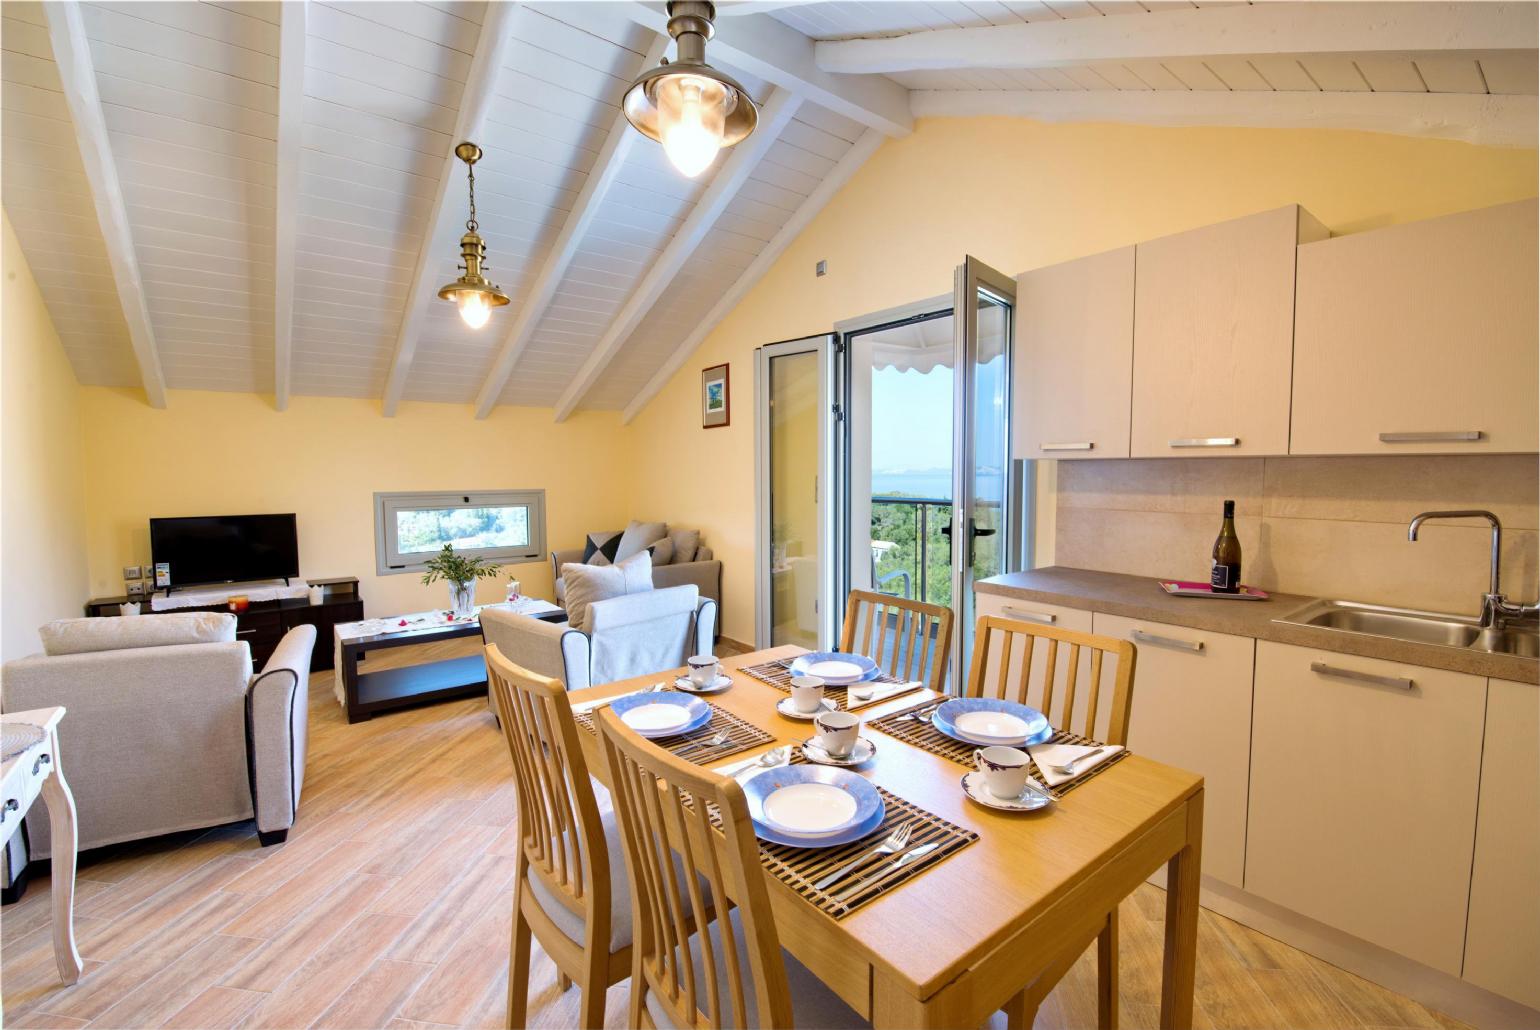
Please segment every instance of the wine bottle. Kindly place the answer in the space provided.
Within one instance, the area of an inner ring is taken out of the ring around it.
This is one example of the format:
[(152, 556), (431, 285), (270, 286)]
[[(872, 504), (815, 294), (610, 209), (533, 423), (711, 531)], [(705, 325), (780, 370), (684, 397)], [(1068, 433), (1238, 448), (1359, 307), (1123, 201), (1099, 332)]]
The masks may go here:
[(1211, 587), (1215, 592), (1237, 593), (1240, 588), (1242, 553), (1241, 545), (1235, 531), (1234, 518), (1234, 500), (1225, 500), (1223, 506), (1223, 522), (1212, 552)]

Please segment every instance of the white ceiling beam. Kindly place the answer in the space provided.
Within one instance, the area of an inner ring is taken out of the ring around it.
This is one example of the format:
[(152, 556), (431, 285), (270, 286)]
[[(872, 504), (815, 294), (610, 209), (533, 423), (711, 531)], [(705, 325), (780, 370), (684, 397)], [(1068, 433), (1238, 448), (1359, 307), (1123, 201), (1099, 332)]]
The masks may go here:
[(73, 120), (80, 156), (92, 197), (122, 311), (148, 402), (154, 408), (167, 407), (166, 386), (138, 266), (121, 186), (110, 147), (90, 51), (79, 6), (74, 0), (41, 4), (47, 22), (51, 46), (69, 111)]
[[(707, 61), (715, 59), (889, 136), (905, 135), (913, 130), (906, 89), (888, 78), (836, 75), (820, 68), (814, 58), (814, 43), (807, 36), (761, 12), (720, 19), (713, 39), (707, 44)], [(668, 17), (659, 7), (634, 1), (623, 6), (626, 13), (633, 21), (666, 35)]]
[[(597, 211), (619, 172), (631, 147), (643, 138), (630, 124), (623, 113), (618, 113), (613, 120), (604, 143), (527, 296), (521, 299), (518, 314), (511, 324), (476, 399), (476, 418), (483, 419), (491, 414), (516, 365), (549, 307)], [(666, 35), (656, 36), (644, 59), (643, 68), (652, 68), (662, 59), (670, 42)]]
[(851, 147), (764, 247), (753, 261), (625, 408), (622, 418), (623, 424), (629, 424), (663, 388), (709, 335), (742, 300), (774, 264), (791, 243), (878, 148), (885, 138), (878, 130), (868, 129)]
[(1015, 116), (1053, 122), (1102, 121), (1165, 126), (1229, 126), (1267, 128), (1348, 129), (1494, 145), (1536, 146), (1540, 107), (1535, 96), (1416, 93), (1328, 92), (1115, 91), (915, 91), (912, 99), (917, 117)]
[(384, 393), (382, 409), (386, 416), (395, 416), (402, 398), (426, 311), (437, 300), (441, 264), (450, 253), (439, 246), (450, 226), (466, 217), (463, 164), (453, 153), (453, 147), (464, 141), (474, 141), (481, 135), (487, 113), (495, 97), (498, 78), (512, 45), (514, 19), (518, 16), (519, 5), (512, 3), (488, 3), (484, 9), (484, 18), (456, 117), (450, 148), (444, 159), (437, 187), (407, 295)]
[(281, 7), (276, 156), (276, 185), (274, 295), (274, 408), (284, 412), (289, 404), (292, 379), (292, 337), (296, 267), (300, 164), (302, 148), (304, 80), (309, 0), (287, 0)]
[(731, 149), (712, 180), (674, 236), (652, 264), (605, 331), (556, 404), (556, 419), (559, 423), (569, 417), (696, 250), (773, 143), (793, 117), (802, 99), (794, 93), (778, 89), (763, 107), (759, 124), (754, 133)]
[(1274, 2), (1221, 7), (1189, 8), (1007, 25), (925, 31), (894, 37), (817, 42), (815, 48), (817, 64), (824, 72), (859, 75), (928, 70), (1064, 68), (1097, 62), (1229, 56), (1416, 53), (1534, 49), (1538, 23), (1535, 3), (1452, 2), (1320, 2)]

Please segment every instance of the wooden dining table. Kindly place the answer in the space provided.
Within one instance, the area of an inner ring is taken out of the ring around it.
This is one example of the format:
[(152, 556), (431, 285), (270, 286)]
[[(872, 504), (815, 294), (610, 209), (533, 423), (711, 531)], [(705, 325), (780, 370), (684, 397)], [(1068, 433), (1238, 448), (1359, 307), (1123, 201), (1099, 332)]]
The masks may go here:
[[(1131, 754), (1040, 812), (1007, 814), (969, 801), (961, 788), (964, 767), (870, 728), (869, 721), (937, 695), (918, 690), (860, 710), (863, 734), (876, 742), (876, 757), (856, 770), (886, 790), (978, 834), (978, 840), (840, 920), (825, 914), (773, 876), (766, 875), (781, 944), (874, 1027), (977, 1027), (1028, 985), (1066, 949), (1091, 938), (1108, 913), (1162, 865), (1168, 866), (1160, 1026), (1177, 1029), (1192, 1025), (1204, 782), (1198, 775)], [(806, 739), (812, 725), (780, 716), (773, 706), (787, 694), (743, 672), (741, 668), (805, 653), (800, 647), (782, 646), (721, 660), (733, 686), (706, 700), (773, 735), (775, 740), (707, 766), (730, 767), (766, 750)], [(572, 703), (628, 693), (681, 673), (681, 669), (572, 692)], [(579, 732), (591, 773), (606, 783), (609, 777), (594, 734)]]

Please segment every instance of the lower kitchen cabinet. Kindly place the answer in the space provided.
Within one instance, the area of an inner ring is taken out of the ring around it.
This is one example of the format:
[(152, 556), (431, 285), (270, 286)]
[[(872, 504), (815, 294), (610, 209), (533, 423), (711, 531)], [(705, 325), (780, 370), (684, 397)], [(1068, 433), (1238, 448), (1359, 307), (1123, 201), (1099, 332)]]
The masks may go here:
[(1463, 976), (1467, 981), (1540, 1010), (1540, 848), (1540, 686), (1493, 679), (1489, 685), (1475, 849)]
[(1095, 633), (1133, 641), (1138, 650), (1131, 710), (1129, 749), (1149, 758), (1201, 774), (1205, 779), (1202, 873), (1237, 887), (1242, 886), (1245, 858), (1248, 780), (1251, 741), (1253, 661), (1256, 641), (1247, 638), (1096, 613), (1092, 624)]
[(1480, 677), (1269, 642), (1257, 643), (1245, 890), (1355, 936), (1456, 976), (1461, 974), (1475, 834), (1487, 681)]

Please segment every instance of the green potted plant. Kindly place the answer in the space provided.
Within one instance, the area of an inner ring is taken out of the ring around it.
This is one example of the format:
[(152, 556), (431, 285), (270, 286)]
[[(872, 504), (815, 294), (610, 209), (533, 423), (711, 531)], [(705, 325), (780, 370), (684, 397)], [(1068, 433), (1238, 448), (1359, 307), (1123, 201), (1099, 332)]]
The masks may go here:
[(474, 610), (474, 586), (477, 579), (497, 577), (502, 567), (489, 564), (479, 557), (469, 557), (455, 553), (451, 544), (445, 544), (440, 552), (425, 563), (424, 585), (443, 580), (449, 584), (451, 607), (457, 617), (468, 617)]

